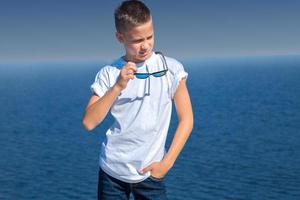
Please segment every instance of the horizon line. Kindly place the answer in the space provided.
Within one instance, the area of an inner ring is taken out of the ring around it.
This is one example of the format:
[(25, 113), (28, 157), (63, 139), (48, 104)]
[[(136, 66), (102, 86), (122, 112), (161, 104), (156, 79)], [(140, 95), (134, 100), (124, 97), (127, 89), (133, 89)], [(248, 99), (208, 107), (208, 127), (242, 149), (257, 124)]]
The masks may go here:
[[(73, 63), (71, 64), (77, 63), (79, 64), (84, 63), (96, 63), (94, 62), (103, 63), (112, 63), (115, 59), (110, 58), (108, 59), (98, 58), (94, 57), (90, 57), (80, 58), (81, 59), (75, 58), (70, 57), (68, 58), (46, 58), (30, 60), (27, 59), (15, 61), (10, 60), (4, 61), (5, 62), (0, 61), (0, 65), (12, 65), (27, 64), (25, 65), (31, 64), (35, 65), (36, 64), (42, 64), (61, 63)], [(178, 60), (187, 62), (194, 61), (206, 60), (217, 59), (237, 59), (256, 58), (260, 58), (277, 57), (296, 56), (296, 57), (300, 56), (300, 52), (298, 53), (299, 52), (295, 53), (273, 54), (260, 54), (238, 55), (222, 55), (208, 56), (204, 56), (184, 58), (178, 59)]]

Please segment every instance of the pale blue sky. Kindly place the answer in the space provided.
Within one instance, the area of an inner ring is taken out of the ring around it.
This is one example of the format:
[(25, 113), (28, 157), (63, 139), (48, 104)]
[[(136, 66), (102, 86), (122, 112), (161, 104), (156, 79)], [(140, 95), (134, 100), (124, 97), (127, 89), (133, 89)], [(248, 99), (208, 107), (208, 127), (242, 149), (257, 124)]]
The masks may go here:
[[(225, 0), (200, 0), (170, 1), (149, 0), (145, 2), (152, 11), (156, 38), (155, 49), (162, 51), (167, 55), (181, 59), (227, 56), (268, 55), (291, 54), (300, 54), (300, 0)], [(50, 1), (42, 0), (1, 0), (0, 13), (0, 62), (13, 62), (59, 60), (111, 60), (123, 55), (123, 48), (116, 40), (114, 36), (115, 32), (113, 14), (114, 9), (120, 1), (112, 0), (108, 1), (94, 0), (54, 0)]]

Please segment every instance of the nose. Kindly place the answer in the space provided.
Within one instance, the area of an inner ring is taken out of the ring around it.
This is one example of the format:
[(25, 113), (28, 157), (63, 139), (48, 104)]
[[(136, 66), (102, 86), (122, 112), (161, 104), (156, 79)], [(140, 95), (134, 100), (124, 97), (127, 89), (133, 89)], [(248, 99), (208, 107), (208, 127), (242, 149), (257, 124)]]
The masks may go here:
[(148, 41), (144, 41), (141, 45), (141, 50), (147, 50), (149, 46), (147, 42)]

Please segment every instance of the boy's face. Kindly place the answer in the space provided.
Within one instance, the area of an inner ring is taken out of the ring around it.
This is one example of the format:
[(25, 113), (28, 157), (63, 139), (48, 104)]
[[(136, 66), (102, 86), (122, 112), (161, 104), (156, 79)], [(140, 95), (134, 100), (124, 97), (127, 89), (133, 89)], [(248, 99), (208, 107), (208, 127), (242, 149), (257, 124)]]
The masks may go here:
[(123, 33), (117, 32), (116, 35), (117, 39), (122, 43), (124, 44), (125, 49), (126, 53), (125, 58), (127, 61), (136, 62), (134, 63), (142, 62), (149, 58), (152, 54), (152, 52), (154, 44), (154, 33), (153, 29), (152, 20), (150, 19), (149, 21), (144, 24), (135, 27), (126, 32), (121, 32)]

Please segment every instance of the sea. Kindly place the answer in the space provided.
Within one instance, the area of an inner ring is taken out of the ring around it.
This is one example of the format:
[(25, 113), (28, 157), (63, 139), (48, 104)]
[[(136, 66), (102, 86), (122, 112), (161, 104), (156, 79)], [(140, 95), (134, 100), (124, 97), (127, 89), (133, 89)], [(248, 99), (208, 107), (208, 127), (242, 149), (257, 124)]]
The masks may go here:
[[(192, 103), (194, 115), (194, 129), (174, 165), (165, 177), (168, 199), (175, 200), (300, 200), (300, 56), (294, 55), (286, 56), (269, 56), (213, 58), (186, 60), (182, 61), (188, 74), (187, 85)], [(96, 74), (105, 62), (77, 62), (48, 62), (20, 64), (0, 64), (0, 199), (7, 200), (78, 200), (97, 199), (98, 157), (101, 143), (105, 137), (105, 131), (111, 124), (113, 119), (110, 115), (92, 132), (85, 131), (81, 122), (84, 110), (91, 95), (90, 86), (93, 82)], [(178, 121), (174, 106), (166, 146), (166, 150), (170, 146)]]

